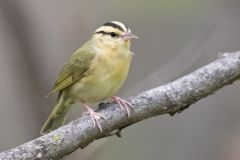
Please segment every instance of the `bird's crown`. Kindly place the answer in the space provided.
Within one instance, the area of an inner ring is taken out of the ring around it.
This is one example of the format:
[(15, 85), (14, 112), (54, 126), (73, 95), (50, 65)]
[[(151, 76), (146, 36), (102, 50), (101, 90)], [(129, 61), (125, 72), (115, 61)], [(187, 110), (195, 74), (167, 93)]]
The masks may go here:
[(112, 32), (123, 33), (121, 32), (125, 33), (123, 32), (127, 33), (131, 33), (131, 31), (129, 27), (128, 27), (124, 24), (118, 21), (110, 21), (112, 22), (108, 22), (104, 24), (95, 31), (95, 33), (100, 33), (105, 34), (103, 33), (107, 34)]

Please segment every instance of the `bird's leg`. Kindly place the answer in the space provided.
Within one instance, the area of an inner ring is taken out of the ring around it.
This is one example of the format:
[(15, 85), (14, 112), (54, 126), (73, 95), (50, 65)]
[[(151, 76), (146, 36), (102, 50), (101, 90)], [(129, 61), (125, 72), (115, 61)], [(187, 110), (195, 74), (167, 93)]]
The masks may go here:
[(134, 108), (133, 107), (128, 101), (116, 96), (112, 96), (111, 99), (114, 101), (112, 102), (116, 102), (120, 107), (121, 111), (124, 110), (127, 112), (128, 117), (130, 117), (130, 109)]
[(86, 104), (84, 102), (83, 104), (87, 111), (83, 113), (85, 114), (89, 114), (93, 123), (93, 124), (95, 128), (97, 124), (97, 126), (102, 133), (102, 128), (99, 122), (99, 119), (102, 118), (106, 120), (107, 120), (105, 116), (101, 114), (96, 112)]

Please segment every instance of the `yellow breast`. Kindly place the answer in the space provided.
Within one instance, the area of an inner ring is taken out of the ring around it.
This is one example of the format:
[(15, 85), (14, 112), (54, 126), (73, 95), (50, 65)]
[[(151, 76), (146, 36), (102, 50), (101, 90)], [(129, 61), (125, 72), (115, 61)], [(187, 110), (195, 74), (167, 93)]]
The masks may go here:
[(98, 102), (103, 100), (111, 96), (116, 93), (119, 88), (121, 87), (127, 76), (132, 56), (129, 51), (127, 52), (119, 53), (121, 52), (112, 51), (108, 51), (110, 52), (103, 52), (99, 54), (96, 55), (96, 56), (92, 62), (89, 70), (89, 74), (83, 78), (73, 85), (72, 89), (75, 95), (77, 95), (80, 100), (85, 102), (92, 103)]

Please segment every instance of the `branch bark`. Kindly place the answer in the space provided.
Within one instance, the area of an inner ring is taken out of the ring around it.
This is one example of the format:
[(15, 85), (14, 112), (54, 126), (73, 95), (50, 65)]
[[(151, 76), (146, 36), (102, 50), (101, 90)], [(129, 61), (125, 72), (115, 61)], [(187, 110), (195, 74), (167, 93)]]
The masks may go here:
[(110, 103), (104, 104), (100, 104), (98, 111), (105, 116), (108, 120), (100, 120), (103, 130), (102, 134), (98, 129), (94, 127), (89, 116), (85, 115), (58, 129), (46, 135), (40, 137), (10, 150), (0, 153), (0, 159), (3, 160), (35, 160), (39, 159), (40, 160), (59, 159), (71, 153), (79, 148), (83, 148), (95, 140), (106, 136), (110, 136), (114, 134), (120, 136), (120, 132), (112, 133), (115, 130), (120, 130), (125, 127), (148, 118), (167, 113), (172, 115), (185, 109), (190, 105), (207, 96), (212, 94), (224, 86), (232, 83), (240, 78), (240, 51), (237, 52), (221, 54), (217, 60), (187, 75), (172, 82), (141, 93), (133, 97), (127, 99), (133, 106), (133, 110), (130, 118), (128, 118), (126, 113), (121, 111), (117, 104)]

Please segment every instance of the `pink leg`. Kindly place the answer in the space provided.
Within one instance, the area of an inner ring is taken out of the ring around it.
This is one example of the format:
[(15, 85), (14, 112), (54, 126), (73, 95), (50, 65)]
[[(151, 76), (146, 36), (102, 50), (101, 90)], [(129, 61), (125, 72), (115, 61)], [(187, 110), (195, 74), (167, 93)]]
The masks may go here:
[(116, 96), (115, 96), (110, 97), (114, 100), (113, 101), (117, 103), (120, 107), (121, 111), (124, 110), (127, 112), (128, 117), (130, 117), (130, 110), (128, 110), (133, 108), (133, 107), (129, 102), (121, 98)]
[(85, 114), (89, 114), (92, 120), (94, 126), (95, 128), (97, 124), (97, 126), (102, 133), (102, 128), (99, 122), (99, 119), (102, 118), (106, 120), (107, 120), (105, 116), (101, 114), (96, 112), (86, 104), (84, 102), (83, 104), (87, 111), (83, 113)]

